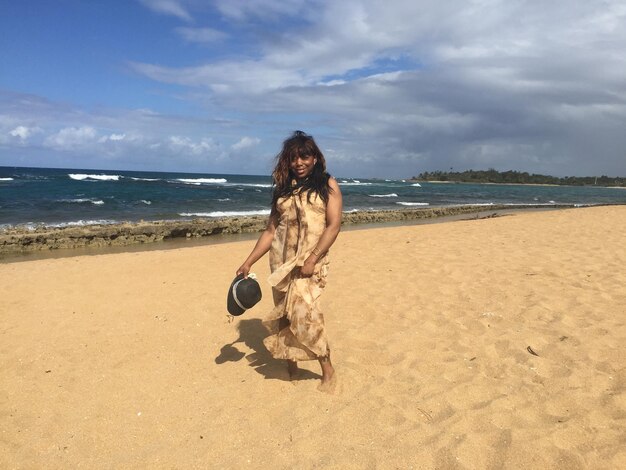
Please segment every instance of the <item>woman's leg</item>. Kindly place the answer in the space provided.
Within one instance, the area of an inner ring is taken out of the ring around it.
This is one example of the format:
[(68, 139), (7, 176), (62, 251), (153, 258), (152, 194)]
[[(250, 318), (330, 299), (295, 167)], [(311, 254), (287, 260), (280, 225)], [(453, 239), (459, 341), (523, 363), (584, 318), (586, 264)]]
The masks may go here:
[[(287, 360), (287, 368), (290, 378), (294, 378), (298, 372), (297, 361)], [(283, 329), (289, 327), (290, 323), (286, 316), (284, 316), (279, 319), (279, 331)]]
[(326, 356), (319, 358), (319, 362), (321, 366), (322, 372), (322, 384), (330, 382), (334, 375), (335, 371), (332, 365), (330, 358), (330, 353)]
[(322, 369), (322, 379), (321, 383), (318, 388), (320, 391), (331, 394), (335, 393), (337, 382), (337, 378), (333, 367), (330, 358), (330, 352), (327, 356), (321, 357), (318, 359)]

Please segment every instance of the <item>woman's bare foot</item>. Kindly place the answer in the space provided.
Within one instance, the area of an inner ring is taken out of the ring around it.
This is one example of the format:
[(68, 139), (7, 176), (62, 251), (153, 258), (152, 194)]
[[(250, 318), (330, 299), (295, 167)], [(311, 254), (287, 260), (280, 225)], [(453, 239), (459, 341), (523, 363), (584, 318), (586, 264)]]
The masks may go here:
[(296, 361), (287, 360), (287, 368), (289, 375), (290, 379), (294, 380), (293, 379), (297, 376), (299, 369)]
[(322, 369), (322, 378), (321, 383), (318, 388), (318, 390), (328, 393), (334, 393), (336, 386), (336, 374), (334, 369), (330, 360), (330, 356), (326, 356), (319, 359), (320, 364)]
[(325, 378), (323, 376), (321, 384), (317, 387), (319, 391), (330, 394), (334, 394), (337, 388), (337, 376), (334, 372), (331, 377)]

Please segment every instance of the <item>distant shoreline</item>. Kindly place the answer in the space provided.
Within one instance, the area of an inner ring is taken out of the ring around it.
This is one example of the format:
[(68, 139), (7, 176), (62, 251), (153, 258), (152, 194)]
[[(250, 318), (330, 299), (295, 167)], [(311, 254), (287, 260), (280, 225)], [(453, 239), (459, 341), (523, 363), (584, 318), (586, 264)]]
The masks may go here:
[(425, 182), (442, 182), (484, 184), (503, 184), (549, 186), (570, 186), (575, 187), (582, 186), (605, 187), (626, 187), (626, 177), (622, 176), (594, 175), (590, 176), (571, 176), (559, 177), (551, 175), (538, 174), (518, 171), (516, 170), (498, 171), (492, 168), (485, 170), (474, 170), (454, 171), (448, 171), (426, 171), (411, 177), (410, 181)]
[(438, 181), (410, 180), (406, 180), (408, 181), (420, 183), (449, 184), (478, 184), (491, 185), (514, 186), (543, 186), (554, 187), (569, 186), (578, 187), (580, 186), (570, 185), (549, 184), (529, 183), (506, 183), (484, 182), (478, 182), (456, 181)]
[(559, 184), (537, 183), (509, 183), (487, 182), (454, 181), (424, 180), (410, 179), (406, 181), (417, 183), (452, 184), (478, 184), (487, 185), (510, 186), (534, 186), (557, 187), (574, 187), (578, 188), (583, 187), (601, 188), (614, 189), (626, 189), (626, 186), (616, 186), (594, 185), (575, 185)]
[[(203, 218), (181, 221), (128, 222), (106, 225), (91, 225), (79, 227), (47, 227), (43, 226), (34, 228), (16, 227), (0, 230), (0, 261), (10, 255), (33, 252), (41, 252), (91, 247), (121, 247), (135, 245), (145, 245), (170, 240), (197, 240), (218, 235), (230, 235), (259, 233), (266, 227), (267, 215), (238, 217)], [(405, 209), (348, 212), (343, 214), (343, 226), (395, 224), (422, 220), (433, 220), (469, 214), (488, 213), (494, 215), (498, 212), (537, 209), (547, 210), (580, 207), (580, 205), (563, 204), (545, 205), (539, 204), (522, 206), (508, 205), (469, 205)]]

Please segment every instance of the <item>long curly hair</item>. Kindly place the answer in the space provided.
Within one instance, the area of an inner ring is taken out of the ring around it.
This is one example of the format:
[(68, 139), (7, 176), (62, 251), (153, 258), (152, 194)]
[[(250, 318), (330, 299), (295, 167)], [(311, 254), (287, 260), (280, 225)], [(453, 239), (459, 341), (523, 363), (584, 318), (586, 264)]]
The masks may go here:
[[(276, 158), (276, 164), (272, 174), (273, 184), (272, 211), (276, 211), (277, 200), (282, 197), (287, 197), (300, 190), (307, 192), (308, 199), (316, 192), (327, 205), (329, 194), (332, 190), (329, 185), (330, 176), (326, 170), (326, 164), (324, 156), (311, 136), (301, 131), (295, 131), (289, 138), (284, 141), (282, 149)], [(295, 156), (313, 156), (317, 161), (308, 177), (293, 184), (295, 177), (290, 167), (291, 159)]]

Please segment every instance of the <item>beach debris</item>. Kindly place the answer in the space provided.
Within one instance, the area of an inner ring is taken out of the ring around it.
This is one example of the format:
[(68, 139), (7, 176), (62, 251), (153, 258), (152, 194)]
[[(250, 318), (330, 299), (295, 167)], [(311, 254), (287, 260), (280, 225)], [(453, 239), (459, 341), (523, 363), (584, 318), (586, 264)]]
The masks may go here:
[(418, 407), (416, 409), (426, 418), (427, 422), (433, 422), (433, 419), (431, 414), (422, 409)]
[(475, 360), (476, 358), (476, 356), (473, 357), (469, 359), (470, 362)]
[(53, 371), (49, 370), (46, 370), (45, 373), (50, 373)]
[(538, 357), (540, 356), (530, 347), (532, 346), (527, 346), (527, 351), (531, 354)]
[(569, 339), (567, 338), (569, 337), (564, 335), (559, 338), (560, 341), (565, 341), (563, 340)]
[(485, 215), (477, 214), (474, 218), (474, 220), (480, 220), (493, 218), (500, 217), (507, 215), (508, 214), (501, 214), (497, 212), (493, 212), (493, 213)]

